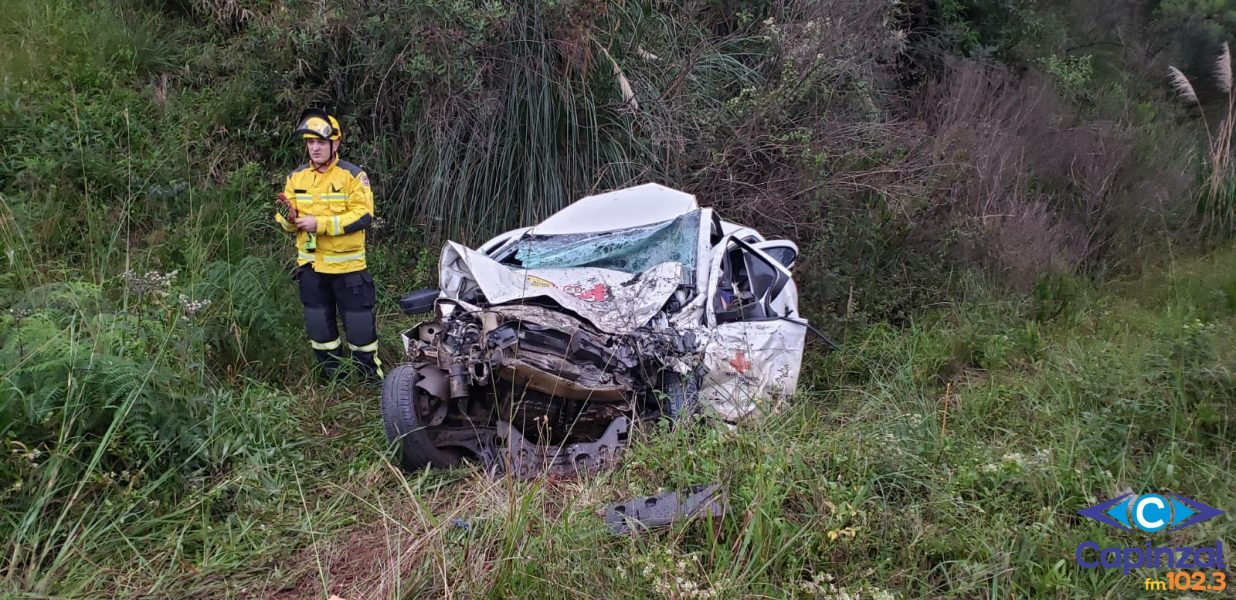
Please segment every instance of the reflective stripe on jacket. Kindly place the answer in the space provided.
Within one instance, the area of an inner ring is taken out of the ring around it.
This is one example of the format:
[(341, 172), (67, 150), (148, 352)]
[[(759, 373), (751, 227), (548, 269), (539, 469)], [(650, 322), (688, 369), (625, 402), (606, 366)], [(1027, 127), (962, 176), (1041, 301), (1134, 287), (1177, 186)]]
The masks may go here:
[(336, 159), (324, 172), (314, 169), (308, 164), (302, 165), (289, 175), (286, 181), (284, 193), (294, 203), (299, 216), (314, 216), (318, 220), (314, 240), (308, 232), (296, 230), (295, 225), (276, 213), (275, 220), (287, 232), (297, 231), (296, 241), (297, 265), (312, 263), (314, 271), (325, 273), (348, 273), (366, 268), (365, 253), (365, 230), (372, 224), (374, 204), (372, 191), (366, 174), (354, 164)]

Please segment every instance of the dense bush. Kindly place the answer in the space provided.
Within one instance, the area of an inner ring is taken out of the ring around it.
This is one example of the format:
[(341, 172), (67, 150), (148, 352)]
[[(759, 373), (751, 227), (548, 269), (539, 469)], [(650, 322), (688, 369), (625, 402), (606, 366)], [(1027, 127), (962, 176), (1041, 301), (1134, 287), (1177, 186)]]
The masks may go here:
[[(393, 246), (436, 244), (448, 235), (474, 244), (497, 231), (534, 221), (587, 193), (651, 179), (688, 189), (732, 218), (800, 241), (803, 270), (821, 274), (807, 286), (811, 316), (904, 320), (916, 307), (939, 299), (958, 269), (980, 267), (1023, 290), (1043, 273), (1124, 269), (1187, 227), (1192, 204), (1175, 192), (1194, 178), (1198, 135), (1171, 123), (1161, 57), (1146, 61), (1145, 40), (1191, 29), (1204, 8), (1181, 2), (1119, 14), (1082, 3), (745, 3), (728, 8), (680, 7), (644, 2), (401, 3), (261, 4), (189, 0), (99, 9), (107, 34), (90, 34), (91, 44), (73, 44), (88, 18), (62, 5), (30, 2), (6, 20), (29, 40), (7, 59), (5, 122), (11, 126), (0, 183), (15, 217), (35, 235), (25, 240), (43, 263), (61, 257), (85, 257), (99, 275), (118, 272), (97, 259), (99, 247), (149, 249), (155, 267), (199, 269), (224, 247), (231, 259), (279, 241), (263, 223), (267, 195), (301, 150), (284, 133), (303, 105), (324, 104), (344, 116), (350, 159), (366, 166), (379, 191), (379, 209), (390, 226), (382, 237)], [(1071, 49), (1097, 22), (1124, 36), (1122, 44)], [(54, 77), (40, 76), (29, 66), (36, 55), (52, 57)], [(91, 223), (85, 217), (101, 213), (113, 220)]]

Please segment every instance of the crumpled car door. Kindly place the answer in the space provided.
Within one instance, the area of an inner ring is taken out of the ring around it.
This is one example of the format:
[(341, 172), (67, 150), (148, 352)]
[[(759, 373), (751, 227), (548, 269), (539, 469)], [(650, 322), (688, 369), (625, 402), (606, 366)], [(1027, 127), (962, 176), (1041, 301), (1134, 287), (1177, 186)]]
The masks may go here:
[(702, 334), (703, 363), (707, 371), (700, 382), (699, 397), (702, 405), (726, 421), (735, 423), (751, 416), (773, 412), (777, 401), (794, 393), (799, 375), (807, 328), (806, 321), (799, 316), (797, 309), (797, 291), (789, 272), (784, 266), (746, 242), (732, 237), (718, 245), (711, 262), (705, 328)]

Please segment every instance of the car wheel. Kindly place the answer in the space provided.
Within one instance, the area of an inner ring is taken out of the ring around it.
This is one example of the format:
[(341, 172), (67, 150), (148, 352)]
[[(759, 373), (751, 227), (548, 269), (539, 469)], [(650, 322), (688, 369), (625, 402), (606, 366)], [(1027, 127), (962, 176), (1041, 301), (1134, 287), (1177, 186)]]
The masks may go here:
[(381, 399), (382, 414), (388, 441), (396, 443), (401, 465), (407, 470), (417, 470), (427, 466), (443, 468), (457, 465), (461, 459), (461, 452), (455, 448), (440, 448), (435, 446), (421, 413), (421, 396), (426, 393), (415, 385), (421, 376), (414, 364), (401, 364), (384, 377)]
[(667, 401), (667, 415), (676, 422), (683, 422), (691, 420), (701, 414), (698, 395), (699, 391), (699, 378), (694, 372), (683, 375), (672, 371), (667, 371), (664, 378), (664, 391)]

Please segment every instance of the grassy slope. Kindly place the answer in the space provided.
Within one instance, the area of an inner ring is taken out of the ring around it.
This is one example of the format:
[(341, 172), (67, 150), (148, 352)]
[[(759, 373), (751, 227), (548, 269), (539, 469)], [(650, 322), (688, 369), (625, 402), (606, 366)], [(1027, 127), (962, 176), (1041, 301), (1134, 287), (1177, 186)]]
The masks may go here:
[[(403, 474), (390, 465), (373, 389), (317, 390), (300, 375), (306, 365), (291, 292), (278, 263), (250, 243), (274, 238), (252, 192), (271, 184), (257, 162), (220, 174), (191, 167), (235, 159), (235, 147), (200, 137), (221, 113), (249, 111), (244, 94), (186, 86), (163, 104), (157, 77), (173, 37), (154, 23), (108, 9), (84, 15), (65, 2), (29, 2), (2, 22), (3, 114), (17, 135), (6, 138), (3, 179), (23, 193), (0, 198), (0, 235), (8, 261), (0, 277), (1, 410), (15, 405), (32, 428), (52, 434), (40, 442), (6, 436), (0, 470), (0, 597), (183, 597), (442, 596), (781, 596), (887, 590), (910, 596), (1127, 596), (1141, 578), (1080, 570), (1069, 559), (1080, 539), (1135, 543), (1074, 515), (1075, 510), (1123, 489), (1180, 491), (1221, 508), (1236, 509), (1231, 486), (1236, 317), (1236, 253), (1185, 262), (1136, 281), (1091, 286), (1063, 279), (1042, 287), (1034, 299), (1005, 299), (977, 290), (955, 305), (928, 311), (908, 330), (877, 326), (854, 333), (841, 354), (810, 357), (799, 399), (765, 425), (741, 431), (644, 432), (621, 469), (584, 482), (496, 482), (473, 472)], [(723, 481), (733, 508), (725, 519), (632, 538), (610, 537), (595, 514), (607, 501), (710, 481)], [(128, 265), (182, 265), (171, 295), (139, 294), (116, 276)], [(419, 255), (415, 249), (379, 248), (374, 258), (388, 283)], [(1182, 533), (1179, 543), (1231, 538), (1231, 518), (1226, 516)], [(190, 316), (176, 294), (216, 299), (208, 311)], [(119, 231), (117, 223), (175, 221), (168, 229)], [(239, 366), (234, 372), (208, 373), (206, 356)], [(383, 317), (384, 340), (399, 328), (399, 316)], [(161, 189), (179, 180), (191, 182), (180, 195)], [(424, 279), (432, 258), (423, 256), (414, 278)], [(228, 132), (266, 140), (275, 132)]]
[[(1075, 516), (1074, 511), (1123, 490), (1180, 492), (1222, 508), (1234, 507), (1232, 402), (1236, 391), (1236, 254), (1229, 252), (1141, 279), (1092, 289), (1079, 285), (1047, 302), (993, 300), (981, 295), (930, 313), (909, 331), (871, 327), (830, 358), (812, 356), (799, 399), (765, 424), (745, 430), (644, 431), (621, 469), (586, 481), (499, 482), (473, 471), (403, 474), (389, 464), (372, 389), (331, 390), (300, 398), (256, 385), (218, 393), (231, 428), (245, 428), (245, 448), (231, 450), (244, 456), (169, 506), (154, 505), (158, 483), (131, 484), (87, 512), (49, 510), (79, 522), (53, 571), (7, 573), (8, 588), (64, 595), (251, 596), (308, 597), (330, 591), (348, 598), (499, 595), (550, 597), (613, 597), (808, 596), (830, 589), (938, 597), (1121, 597), (1137, 590), (1141, 577), (1079, 569), (1070, 559), (1074, 545), (1088, 538), (1110, 545), (1141, 542)], [(713, 481), (725, 484), (732, 510), (716, 523), (683, 524), (644, 536), (611, 537), (596, 513), (610, 500)], [(1233, 538), (1231, 520), (1225, 516), (1169, 538), (1180, 544)]]

